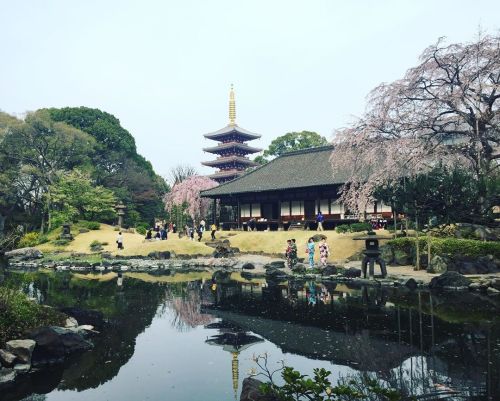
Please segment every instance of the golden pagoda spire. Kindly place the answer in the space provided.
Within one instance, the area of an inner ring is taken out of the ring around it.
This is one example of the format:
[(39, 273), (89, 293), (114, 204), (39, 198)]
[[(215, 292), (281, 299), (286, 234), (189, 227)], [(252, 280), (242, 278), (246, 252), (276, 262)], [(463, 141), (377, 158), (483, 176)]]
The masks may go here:
[(239, 364), (238, 357), (239, 353), (237, 352), (232, 352), (232, 374), (233, 388), (235, 399), (236, 401), (237, 399), (238, 392), (239, 372)]
[(232, 83), (231, 86), (229, 97), (229, 125), (234, 126), (236, 125), (235, 121), (236, 117), (236, 112), (235, 99), (233, 87)]

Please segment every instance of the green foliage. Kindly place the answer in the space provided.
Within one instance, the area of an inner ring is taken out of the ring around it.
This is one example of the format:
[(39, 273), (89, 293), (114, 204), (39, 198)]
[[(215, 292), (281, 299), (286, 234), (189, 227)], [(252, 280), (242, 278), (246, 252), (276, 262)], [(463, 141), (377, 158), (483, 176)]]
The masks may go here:
[[(458, 255), (474, 257), (490, 255), (500, 258), (500, 242), (496, 241), (484, 241), (467, 239), (449, 238), (439, 238), (431, 237), (431, 246), (433, 254), (448, 255)], [(403, 250), (408, 253), (412, 252), (416, 246), (416, 239), (413, 237), (402, 237), (387, 241), (388, 244), (395, 249)], [(427, 236), (419, 237), (419, 243), (420, 249), (426, 249), (427, 245)]]
[(136, 224), (135, 230), (136, 228), (136, 232), (142, 235), (144, 235), (146, 234), (149, 227), (150, 226), (146, 223), (141, 223), (137, 225)]
[(50, 187), (53, 204), (66, 217), (72, 222), (80, 218), (87, 220), (92, 220), (96, 219), (109, 221), (115, 217), (115, 209), (116, 199), (113, 192), (101, 186), (95, 186), (92, 182), (88, 175), (78, 170), (74, 170), (61, 176), (58, 183)]
[(267, 162), (267, 158), (272, 157), (276, 157), (288, 152), (323, 146), (328, 145), (326, 138), (314, 132), (308, 131), (302, 131), (300, 132), (290, 132), (278, 137), (272, 141), (267, 150), (264, 151), (262, 156), (257, 156), (259, 163), (264, 164), (261, 162)]
[(99, 230), (100, 228), (100, 223), (95, 221), (86, 221), (82, 220), (77, 223), (83, 228), (85, 228), (89, 230)]
[(348, 224), (344, 224), (340, 225), (337, 225), (335, 229), (337, 233), (345, 233), (350, 232), (350, 225)]
[[(420, 227), (427, 223), (432, 217), (438, 223), (470, 222), (475, 224), (492, 217), (491, 206), (496, 205), (496, 197), (500, 190), (500, 180), (498, 176), (492, 173), (486, 182), (479, 180), (471, 171), (458, 167), (450, 169), (444, 166), (437, 166), (427, 174), (422, 174), (415, 177), (406, 177), (396, 186), (379, 188), (375, 193), (375, 197), (389, 204), (394, 204), (396, 211), (405, 213), (413, 222), (418, 220)], [(486, 193), (486, 199), (478, 199), (478, 193)], [(490, 206), (484, 212), (482, 208), (485, 203)]]
[(372, 228), (370, 224), (365, 222), (361, 222), (359, 223), (352, 223), (350, 226), (351, 232), (357, 232), (370, 231)]
[(37, 232), (31, 232), (23, 235), (20, 240), (17, 247), (22, 248), (27, 247), (31, 247), (35, 246), (39, 244), (40, 234)]
[[(342, 380), (334, 387), (329, 378), (332, 373), (324, 368), (317, 368), (313, 369), (313, 376), (304, 375), (291, 367), (285, 366), (272, 372), (267, 368), (267, 356), (260, 356), (254, 359), (263, 372), (262, 373), (269, 381), (261, 386), (261, 391), (265, 394), (271, 394), (280, 401), (299, 401), (303, 400), (316, 401), (352, 401), (356, 400), (377, 401), (397, 401), (402, 400), (401, 392), (380, 383), (376, 380), (367, 378)], [(282, 386), (273, 382), (273, 375), (280, 371), (283, 382)]]
[(66, 239), (57, 239), (51, 242), (54, 244), (54, 245), (63, 247), (68, 245), (70, 242), (70, 240)]
[(99, 242), (101, 241), (95, 240), (90, 243), (90, 250), (94, 252), (95, 252), (99, 251), (103, 249), (103, 245), (105, 245), (106, 244)]
[(27, 299), (25, 295), (18, 291), (8, 288), (0, 287), (0, 346), (12, 339), (18, 339), (22, 337), (26, 331), (44, 325), (63, 325), (66, 316), (59, 312), (54, 309), (41, 306)]
[(358, 222), (360, 223), (345, 224), (337, 226), (335, 229), (337, 233), (357, 232), (370, 231), (372, 226), (368, 223), (362, 222)]

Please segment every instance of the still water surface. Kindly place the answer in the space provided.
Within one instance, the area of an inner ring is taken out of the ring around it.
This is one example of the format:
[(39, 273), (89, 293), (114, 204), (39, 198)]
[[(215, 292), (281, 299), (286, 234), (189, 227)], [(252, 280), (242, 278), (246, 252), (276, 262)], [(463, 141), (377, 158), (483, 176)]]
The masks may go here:
[(0, 400), (98, 401), (113, 400), (229, 401), (239, 398), (243, 379), (256, 367), (253, 356), (268, 353), (270, 367), (277, 367), (280, 360), (308, 375), (318, 366), (331, 370), (333, 379), (369, 376), (398, 388), (405, 394), (423, 395), (450, 389), (460, 394), (451, 399), (500, 400), (500, 306), (490, 298), (461, 293), (435, 294), (398, 289), (350, 288), (344, 284), (331, 283), (326, 285), (309, 282), (268, 282), (261, 280), (248, 281), (237, 274), (219, 281), (215, 289), (208, 274), (154, 278), (150, 276), (125, 277), (121, 287), (115, 278), (104, 281), (79, 277), (71, 274), (17, 273), (8, 276), (5, 284), (20, 288), (43, 303), (54, 306), (75, 306), (102, 311), (106, 322), (101, 335), (94, 338), (95, 349), (73, 358), (63, 366), (54, 367), (31, 376), (11, 391), (0, 395)]

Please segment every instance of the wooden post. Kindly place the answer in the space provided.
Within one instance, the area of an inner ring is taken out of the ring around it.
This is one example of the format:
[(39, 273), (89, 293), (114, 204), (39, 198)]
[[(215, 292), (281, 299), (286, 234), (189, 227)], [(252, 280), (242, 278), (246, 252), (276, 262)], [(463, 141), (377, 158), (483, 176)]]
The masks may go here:
[(418, 225), (418, 213), (416, 213), (415, 227), (416, 241), (416, 263), (415, 270), (420, 270), (420, 249), (419, 244)]
[(432, 271), (431, 263), (431, 238), (430, 223), (428, 227), (427, 238), (427, 265), (429, 270), (427, 271)]
[(237, 204), (237, 227), (239, 231), (241, 227), (241, 211), (240, 207), (241, 205), (240, 200), (238, 197)]

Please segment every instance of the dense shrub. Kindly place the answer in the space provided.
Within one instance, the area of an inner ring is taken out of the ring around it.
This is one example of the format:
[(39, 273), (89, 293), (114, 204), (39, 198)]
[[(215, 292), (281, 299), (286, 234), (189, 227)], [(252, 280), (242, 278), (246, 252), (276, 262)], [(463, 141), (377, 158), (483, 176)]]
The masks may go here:
[(145, 235), (148, 229), (148, 224), (146, 223), (139, 223), (141, 224), (137, 224), (135, 228), (136, 232), (142, 235)]
[(355, 232), (370, 231), (372, 230), (372, 228), (370, 224), (365, 222), (360, 222), (358, 223), (353, 223), (350, 225), (351, 229), (351, 232)]
[[(492, 241), (484, 241), (467, 239), (449, 238), (433, 238), (431, 240), (431, 251), (435, 254), (459, 255), (475, 257), (477, 256), (492, 255), (500, 259), (500, 242)], [(395, 249), (399, 249), (409, 253), (415, 248), (416, 239), (413, 237), (403, 237), (388, 241), (388, 244)], [(420, 249), (424, 250), (427, 246), (427, 237), (419, 237), (419, 243)]]
[(58, 240), (54, 240), (52, 243), (57, 246), (65, 246), (69, 244), (70, 242), (70, 240), (66, 239), (56, 239)]
[(96, 240), (95, 240), (90, 243), (90, 250), (94, 252), (95, 252), (99, 251), (103, 249), (103, 245), (100, 241)]
[(48, 240), (47, 236), (43, 235), (39, 235), (41, 234), (37, 232), (31, 232), (22, 236), (18, 244), (18, 247), (22, 248), (27, 247), (31, 247), (47, 242)]
[(368, 223), (358, 222), (360, 223), (353, 223), (349, 225), (347, 224), (340, 225), (336, 227), (336, 232), (338, 233), (357, 232), (370, 231), (372, 226)]
[(62, 325), (65, 319), (65, 315), (51, 308), (41, 306), (27, 299), (25, 295), (16, 290), (0, 287), (0, 348), (7, 341), (21, 338), (27, 330), (46, 325)]
[(337, 233), (345, 233), (350, 232), (350, 226), (348, 224), (344, 224), (342, 225), (338, 225), (335, 229)]
[(78, 223), (81, 225), (81, 226), (90, 230), (99, 230), (100, 228), (100, 224), (99, 222), (91, 221), (85, 221), (83, 220)]

